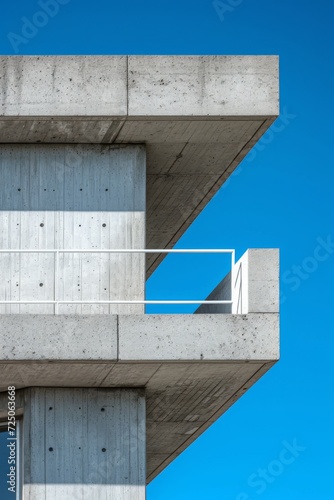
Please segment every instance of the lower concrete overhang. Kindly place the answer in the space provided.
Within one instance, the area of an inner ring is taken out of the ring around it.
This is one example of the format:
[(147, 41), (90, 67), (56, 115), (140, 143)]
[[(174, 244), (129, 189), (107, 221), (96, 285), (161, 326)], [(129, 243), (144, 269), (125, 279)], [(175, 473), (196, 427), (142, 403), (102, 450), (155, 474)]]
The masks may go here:
[[(1, 366), (0, 390), (6, 392), (8, 385), (15, 385), (17, 389), (34, 386), (57, 387), (142, 387), (146, 389), (147, 405), (147, 482), (151, 481), (161, 471), (221, 415), (279, 359), (279, 313), (251, 313), (244, 315), (217, 314), (179, 315), (67, 316), (35, 315), (2, 315), (0, 324)], [(1, 408), (0, 416), (4, 416), (5, 408)]]

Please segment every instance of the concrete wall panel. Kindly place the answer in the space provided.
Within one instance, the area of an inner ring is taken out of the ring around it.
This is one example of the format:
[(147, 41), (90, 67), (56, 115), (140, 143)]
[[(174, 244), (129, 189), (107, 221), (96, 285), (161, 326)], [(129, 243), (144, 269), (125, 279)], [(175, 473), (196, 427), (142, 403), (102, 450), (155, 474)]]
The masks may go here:
[(146, 468), (145, 431), (145, 398), (143, 390), (117, 389), (50, 389), (36, 388), (25, 391), (24, 426), (24, 476), (23, 495), (26, 500), (48, 500), (52, 499), (77, 500), (116, 498), (120, 500), (145, 500)]
[[(78, 249), (145, 248), (145, 219), (146, 199), (145, 148), (141, 146), (118, 147), (114, 146), (81, 146), (73, 150), (72, 146), (22, 145), (0, 147), (0, 249)], [(141, 254), (59, 254), (59, 280), (55, 283), (55, 258), (53, 254), (26, 254), (0, 254), (0, 264), (2, 275), (0, 282), (0, 300), (54, 300), (55, 295), (60, 300), (120, 300), (143, 299), (145, 257)], [(142, 311), (142, 306), (78, 305), (61, 305), (58, 312), (80, 314), (88, 313), (101, 314)], [(54, 305), (1, 305), (1, 313), (54, 313)]]

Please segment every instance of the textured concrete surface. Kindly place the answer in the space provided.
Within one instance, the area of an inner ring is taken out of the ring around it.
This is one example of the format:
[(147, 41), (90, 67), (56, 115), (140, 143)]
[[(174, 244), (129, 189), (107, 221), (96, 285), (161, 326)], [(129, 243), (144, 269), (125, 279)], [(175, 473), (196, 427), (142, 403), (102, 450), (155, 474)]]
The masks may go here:
[(143, 315), (138, 317), (126, 315), (119, 316), (119, 360), (124, 361), (128, 360), (157, 361), (184, 361), (207, 360), (213, 361), (242, 360), (270, 360), (278, 358), (277, 334), (278, 330), (278, 315), (274, 314), (222, 315)]
[[(235, 313), (245, 314), (252, 313), (256, 313), (265, 311), (274, 313), (279, 311), (279, 249), (249, 249), (236, 264), (235, 275), (236, 279), (235, 296)], [(238, 304), (238, 297), (240, 299)]]
[[(145, 395), (143, 389), (78, 389), (32, 388), (16, 392), (17, 402), (24, 414), (23, 425), (23, 498), (27, 500), (75, 500), (116, 498), (120, 500), (145, 500), (146, 469)], [(0, 406), (5, 404), (3, 394)]]
[[(156, 376), (151, 379), (146, 388), (147, 400), (147, 482), (151, 481), (213, 423), (249, 389), (275, 363), (207, 363), (197, 363), (162, 365)], [(223, 443), (217, 443), (217, 448), (223, 447)]]
[[(15, 385), (17, 389), (34, 386), (59, 387), (104, 387), (145, 388), (147, 401), (147, 482), (151, 480), (203, 432), (279, 359), (279, 326), (277, 313), (252, 313), (247, 315), (153, 315), (91, 316), (91, 321), (85, 317), (34, 315), (3, 315), (0, 327), (1, 363), (0, 390), (6, 392), (8, 385)], [(5, 406), (0, 413), (0, 418), (5, 418)]]
[(70, 360), (89, 361), (116, 360), (118, 356), (118, 322), (117, 315), (71, 315), (67, 316), (59, 315), (55, 316), (49, 315), (30, 315), (19, 314), (15, 315), (1, 315), (0, 331), (1, 359), (0, 363), (7, 359), (13, 361), (65, 361)]
[[(97, 250), (145, 248), (146, 170), (146, 159), (145, 146), (119, 146), (83, 145), (74, 153), (69, 145), (25, 145), (3, 145), (0, 149), (0, 249), (31, 249), (35, 250), (62, 249)], [(88, 301), (143, 300), (145, 285), (145, 254), (71, 253), (60, 253), (57, 267), (54, 253), (0, 253), (1, 278), (0, 285), (0, 300), (16, 301), (20, 300), (37, 301)], [(93, 314), (144, 313), (143, 305), (105, 305), (91, 304), (83, 305), (61, 304), (58, 309), (60, 314)], [(55, 305), (26, 304), (22, 305), (0, 305), (0, 313), (51, 314), (55, 311)]]
[[(278, 57), (260, 56), (120, 56), (70, 56), (48, 57), (21, 56), (9, 57), (2, 56), (0, 60), (0, 143), (146, 143), (147, 150), (147, 248), (172, 247), (252, 147), (278, 116)], [(147, 259), (148, 276), (155, 268), (163, 257), (151, 256)]]
[(131, 56), (128, 63), (129, 103), (128, 114), (132, 116), (159, 115), (228, 116), (238, 116), (258, 114), (269, 115), (277, 113), (277, 91), (276, 82), (277, 58), (273, 57), (205, 56), (160, 57), (150, 56)]
[(115, 116), (125, 116), (127, 112), (127, 93), (126, 89), (127, 71), (127, 57), (77, 56), (2, 56), (0, 60), (0, 89), (2, 116), (47, 116), (51, 118), (58, 116), (90, 116), (94, 115)]
[(2, 56), (0, 60), (0, 81), (1, 115), (5, 117), (53, 117), (58, 116), (67, 117), (90, 116), (94, 117), (159, 116), (216, 116), (275, 115), (278, 111), (277, 67), (278, 59), (273, 56)]
[(93, 315), (89, 316), (17, 315), (2, 315), (0, 326), (1, 364), (32, 361), (55, 361), (59, 362), (74, 361), (108, 362), (118, 360), (124, 362), (140, 362), (195, 361), (201, 360), (214, 361), (252, 361), (277, 359), (279, 354), (278, 336), (279, 326), (277, 313), (243, 315), (194, 315), (190, 314), (180, 315)]

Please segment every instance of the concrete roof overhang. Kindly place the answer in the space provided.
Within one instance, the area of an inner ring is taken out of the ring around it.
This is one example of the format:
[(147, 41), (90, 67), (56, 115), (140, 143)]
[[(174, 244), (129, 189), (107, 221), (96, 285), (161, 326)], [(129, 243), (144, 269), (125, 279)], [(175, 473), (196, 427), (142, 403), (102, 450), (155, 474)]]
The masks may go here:
[[(147, 248), (171, 248), (279, 114), (278, 83), (278, 58), (274, 56), (28, 56), (2, 57), (0, 59), (0, 143), (96, 143), (106, 146), (145, 143), (147, 147)], [(156, 268), (162, 257), (150, 256), (147, 262), (147, 275)]]

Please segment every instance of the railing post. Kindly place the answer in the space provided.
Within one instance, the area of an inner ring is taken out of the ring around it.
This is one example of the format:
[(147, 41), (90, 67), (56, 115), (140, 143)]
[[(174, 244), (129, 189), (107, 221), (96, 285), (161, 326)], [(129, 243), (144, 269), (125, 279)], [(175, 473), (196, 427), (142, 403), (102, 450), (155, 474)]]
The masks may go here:
[(234, 281), (235, 271), (235, 251), (234, 248), (231, 252), (231, 294), (230, 298), (231, 302), (231, 314), (235, 313), (234, 312), (233, 304), (234, 298), (234, 289), (235, 285)]
[(59, 306), (58, 299), (59, 301), (58, 290), (59, 270), (59, 250), (56, 250), (54, 255), (55, 257), (55, 268), (54, 287), (54, 297), (55, 303), (54, 312), (56, 316), (59, 312)]

